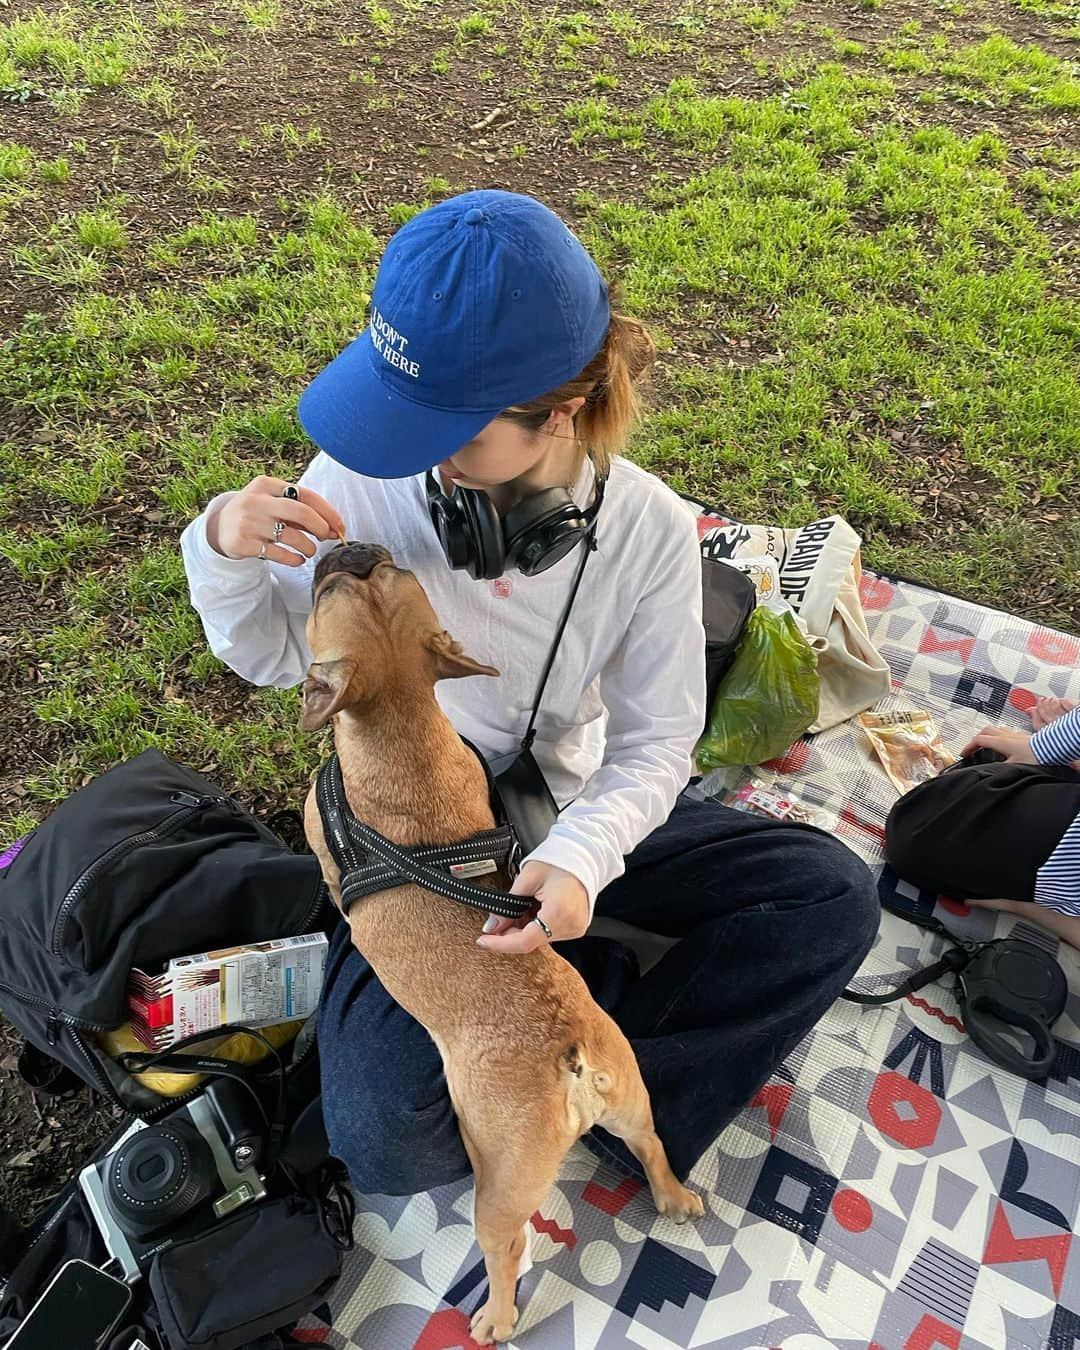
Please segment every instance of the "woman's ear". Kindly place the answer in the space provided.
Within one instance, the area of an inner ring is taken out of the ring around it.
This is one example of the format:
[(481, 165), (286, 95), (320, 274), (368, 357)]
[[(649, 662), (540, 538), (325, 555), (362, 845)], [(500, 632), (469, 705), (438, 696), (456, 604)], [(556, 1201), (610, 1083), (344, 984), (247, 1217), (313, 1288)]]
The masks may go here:
[(464, 677), (481, 674), (498, 677), (500, 673), (498, 669), (478, 662), (464, 653), (461, 645), (445, 629), (431, 633), (426, 645), (434, 659), (435, 681), (443, 679)]
[(309, 731), (321, 728), (338, 710), (350, 704), (349, 691), (356, 668), (356, 661), (349, 659), (340, 659), (335, 661), (312, 663), (302, 686), (302, 712), (300, 725), (303, 730)]
[(574, 419), (587, 400), (583, 396), (576, 396), (553, 407), (548, 420), (547, 428), (553, 434), (562, 434), (560, 429), (565, 423), (573, 434), (575, 424)]

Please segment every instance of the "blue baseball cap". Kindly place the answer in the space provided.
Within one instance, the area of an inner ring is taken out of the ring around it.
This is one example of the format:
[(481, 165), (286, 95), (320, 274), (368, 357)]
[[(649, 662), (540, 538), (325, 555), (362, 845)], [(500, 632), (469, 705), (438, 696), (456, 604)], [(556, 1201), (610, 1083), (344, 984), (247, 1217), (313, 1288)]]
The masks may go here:
[(609, 290), (587, 250), (554, 212), (530, 196), (499, 190), (480, 190), (458, 195), (418, 213), (394, 234), (383, 253), (373, 290), (369, 327), (318, 375), (300, 396), (298, 415), (305, 432), (323, 452), (352, 470), (381, 479), (411, 476), (448, 458), (502, 411), (552, 391), (579, 374), (601, 349), (610, 321)]

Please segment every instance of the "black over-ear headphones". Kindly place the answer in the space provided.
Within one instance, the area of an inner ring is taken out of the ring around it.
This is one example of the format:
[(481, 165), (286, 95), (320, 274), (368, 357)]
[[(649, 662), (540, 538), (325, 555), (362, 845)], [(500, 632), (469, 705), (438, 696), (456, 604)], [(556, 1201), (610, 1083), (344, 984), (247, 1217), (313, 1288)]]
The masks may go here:
[(524, 498), (501, 519), (485, 491), (457, 486), (446, 495), (433, 469), (427, 470), (426, 487), (431, 518), (450, 567), (467, 570), (474, 579), (496, 579), (513, 566), (527, 577), (549, 569), (586, 537), (598, 513), (604, 494), (605, 478), (596, 474), (594, 500), (586, 510), (577, 506), (564, 486), (549, 487)]

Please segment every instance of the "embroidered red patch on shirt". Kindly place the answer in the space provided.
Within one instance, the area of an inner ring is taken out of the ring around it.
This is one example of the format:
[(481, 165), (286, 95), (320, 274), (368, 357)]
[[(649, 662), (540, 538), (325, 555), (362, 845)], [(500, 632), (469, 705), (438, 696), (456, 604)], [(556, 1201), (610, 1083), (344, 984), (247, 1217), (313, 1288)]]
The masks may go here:
[(491, 586), (492, 593), (498, 598), (508, 598), (512, 592), (512, 583), (506, 578), (501, 577), (492, 581)]

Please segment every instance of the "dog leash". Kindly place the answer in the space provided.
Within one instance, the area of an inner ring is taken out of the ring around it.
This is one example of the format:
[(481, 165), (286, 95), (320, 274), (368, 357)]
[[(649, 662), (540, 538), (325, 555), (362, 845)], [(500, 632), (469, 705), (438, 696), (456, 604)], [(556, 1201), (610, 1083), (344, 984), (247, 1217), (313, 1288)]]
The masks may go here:
[[(845, 988), (840, 997), (859, 1004), (877, 1006), (906, 996), (948, 972), (957, 975), (956, 996), (966, 1031), (990, 1059), (1025, 1078), (1043, 1082), (1056, 1063), (1056, 1047), (1051, 1028), (1066, 1006), (1069, 984), (1059, 964), (1041, 948), (1020, 939), (1009, 938), (986, 941), (954, 938), (945, 926), (925, 915), (918, 925), (939, 932), (958, 944), (947, 950), (940, 959), (886, 992), (871, 994)], [(1033, 1047), (1030, 1055), (1017, 1048), (1002, 1031), (1002, 1026), (1018, 1028), (1030, 1035)]]
[(369, 894), (414, 882), (448, 898), (510, 920), (532, 912), (536, 902), (532, 897), (515, 897), (501, 891), (475, 885), (454, 874), (453, 868), (476, 871), (480, 864), (491, 863), (494, 871), (501, 864), (513, 876), (520, 848), (510, 824), (503, 823), (452, 844), (408, 846), (397, 845), (354, 816), (347, 802), (339, 759), (335, 752), (320, 769), (316, 782), (316, 797), (328, 845), (341, 873), (342, 912), (347, 915), (353, 904)]

